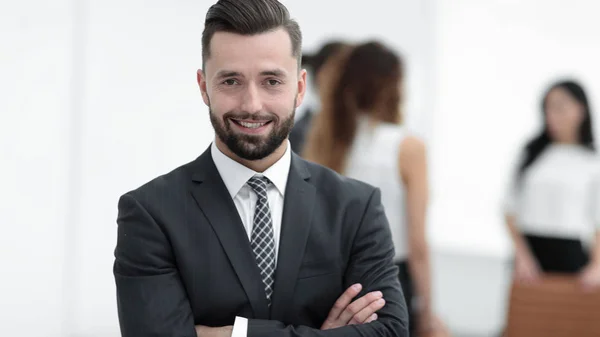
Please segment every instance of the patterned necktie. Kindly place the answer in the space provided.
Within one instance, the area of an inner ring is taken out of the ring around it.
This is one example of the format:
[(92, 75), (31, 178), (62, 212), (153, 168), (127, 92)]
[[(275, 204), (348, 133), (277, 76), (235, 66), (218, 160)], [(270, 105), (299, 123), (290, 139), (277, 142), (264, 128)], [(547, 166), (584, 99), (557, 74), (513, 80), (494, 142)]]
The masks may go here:
[(255, 209), (254, 216), (254, 223), (251, 235), (251, 247), (254, 253), (257, 264), (259, 268), (264, 285), (268, 304), (270, 306), (273, 289), (275, 265), (275, 253), (273, 229), (270, 207), (269, 208), (267, 193), (267, 187), (270, 182), (266, 177), (260, 177), (254, 176), (246, 182), (254, 191), (258, 198)]

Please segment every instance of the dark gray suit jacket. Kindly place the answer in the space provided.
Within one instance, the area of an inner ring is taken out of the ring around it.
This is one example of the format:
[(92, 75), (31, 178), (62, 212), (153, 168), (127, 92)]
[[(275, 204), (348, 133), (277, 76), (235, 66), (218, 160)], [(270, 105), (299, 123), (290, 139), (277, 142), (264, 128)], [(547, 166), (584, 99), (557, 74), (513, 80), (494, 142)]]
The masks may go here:
[[(213, 162), (209, 148), (198, 159), (121, 196), (118, 205), (118, 239), (115, 251), (114, 275), (116, 280), (118, 312), (122, 336), (127, 337), (166, 336), (173, 337), (196, 337), (194, 325), (220, 326), (233, 325), (236, 316), (248, 317), (248, 337), (291, 336), (382, 336), (407, 337), (407, 312), (396, 269), (393, 263), (394, 250), (388, 223), (381, 204), (379, 190), (360, 182), (343, 177), (330, 170), (306, 161), (293, 154), (285, 196), (278, 260), (271, 308), (267, 304), (264, 289), (248, 238), (236, 208)], [(364, 285), (360, 296), (377, 289), (383, 292), (387, 304), (378, 313), (378, 320), (368, 324), (348, 326), (326, 331), (318, 330), (338, 297), (351, 285), (358, 282)]]

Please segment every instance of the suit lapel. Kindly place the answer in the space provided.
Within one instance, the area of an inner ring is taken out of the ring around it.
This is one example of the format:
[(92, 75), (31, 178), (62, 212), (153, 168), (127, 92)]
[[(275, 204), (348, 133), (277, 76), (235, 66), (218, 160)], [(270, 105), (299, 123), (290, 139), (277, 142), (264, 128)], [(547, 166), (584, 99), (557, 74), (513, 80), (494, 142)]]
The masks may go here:
[(269, 313), (264, 288), (258, 267), (254, 258), (246, 232), (237, 210), (213, 162), (209, 147), (197, 160), (192, 178), (195, 183), (192, 189), (192, 194), (210, 224), (213, 228), (231, 263), (248, 297), (256, 318), (267, 319)]
[(271, 319), (285, 322), (286, 309), (288, 309), (292, 300), (295, 285), (310, 230), (314, 203), (315, 187), (307, 182), (310, 174), (304, 162), (296, 155), (292, 153), (292, 161), (285, 194), (283, 215), (281, 227), (281, 234), (275, 279), (274, 289), (271, 308)]

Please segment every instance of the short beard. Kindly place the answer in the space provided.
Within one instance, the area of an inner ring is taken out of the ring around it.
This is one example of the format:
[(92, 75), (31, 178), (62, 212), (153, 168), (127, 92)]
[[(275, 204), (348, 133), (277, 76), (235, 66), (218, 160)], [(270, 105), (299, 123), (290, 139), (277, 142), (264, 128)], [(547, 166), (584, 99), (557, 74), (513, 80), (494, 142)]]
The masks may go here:
[[(271, 113), (268, 114), (252, 115), (248, 113), (235, 113), (231, 111), (224, 114), (221, 120), (213, 114), (212, 110), (209, 106), (209, 116), (217, 137), (237, 156), (242, 159), (250, 161), (260, 160), (265, 158), (275, 152), (288, 137), (294, 125), (295, 108), (286, 120), (280, 120), (277, 116)], [(272, 131), (265, 137), (256, 135), (240, 134), (233, 131), (230, 124), (232, 123), (229, 119), (233, 117), (240, 119), (262, 121), (269, 120), (273, 125)], [(296, 105), (294, 100), (294, 107)]]

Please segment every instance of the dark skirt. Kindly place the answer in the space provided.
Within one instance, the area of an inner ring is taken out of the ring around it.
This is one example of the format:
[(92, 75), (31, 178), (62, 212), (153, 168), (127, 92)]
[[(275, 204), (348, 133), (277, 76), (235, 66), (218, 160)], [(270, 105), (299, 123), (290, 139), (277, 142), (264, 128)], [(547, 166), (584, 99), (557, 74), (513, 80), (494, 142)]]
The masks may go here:
[(414, 293), (413, 282), (407, 262), (403, 261), (404, 262), (397, 262), (396, 264), (399, 269), (399, 278), (404, 296), (409, 316), (409, 327), (410, 337), (414, 337), (416, 332), (416, 316), (414, 304)]
[(571, 239), (553, 238), (526, 234), (524, 237), (533, 255), (539, 263), (540, 267), (543, 272), (558, 273), (565, 273), (569, 274), (577, 273), (589, 263), (589, 255), (584, 248), (580, 240)]

